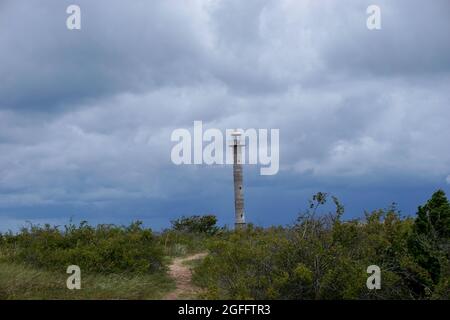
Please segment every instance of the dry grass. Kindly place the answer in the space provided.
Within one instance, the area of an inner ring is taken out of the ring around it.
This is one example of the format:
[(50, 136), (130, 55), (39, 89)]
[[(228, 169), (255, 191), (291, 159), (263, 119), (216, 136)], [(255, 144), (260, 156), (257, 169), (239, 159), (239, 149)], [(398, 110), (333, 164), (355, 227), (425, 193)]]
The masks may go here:
[(70, 290), (66, 288), (66, 280), (69, 275), (64, 273), (65, 269), (60, 273), (33, 269), (22, 265), (0, 262), (0, 299), (23, 299), (27, 300), (44, 299), (79, 299), (83, 300), (88, 299), (160, 299), (176, 288), (173, 280), (163, 273), (159, 273), (148, 275), (108, 275), (86, 274), (81, 274), (82, 286), (82, 290)]

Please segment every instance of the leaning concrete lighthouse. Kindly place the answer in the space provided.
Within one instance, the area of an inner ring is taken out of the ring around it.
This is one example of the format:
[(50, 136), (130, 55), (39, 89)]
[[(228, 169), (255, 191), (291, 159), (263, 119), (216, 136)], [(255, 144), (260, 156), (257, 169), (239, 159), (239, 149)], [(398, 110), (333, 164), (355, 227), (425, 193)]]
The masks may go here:
[(239, 230), (245, 228), (244, 200), (243, 185), (243, 177), (242, 154), (242, 148), (245, 144), (241, 144), (240, 138), (242, 134), (236, 130), (232, 134), (233, 140), (231, 146), (233, 149), (233, 166), (234, 188), (235, 214), (235, 230)]

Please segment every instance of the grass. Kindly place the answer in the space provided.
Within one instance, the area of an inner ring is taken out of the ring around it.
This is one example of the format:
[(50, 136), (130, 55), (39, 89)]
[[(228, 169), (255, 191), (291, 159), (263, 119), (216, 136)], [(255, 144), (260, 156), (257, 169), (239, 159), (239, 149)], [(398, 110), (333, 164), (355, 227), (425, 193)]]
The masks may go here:
[(169, 292), (175, 289), (175, 283), (164, 273), (157, 273), (146, 275), (122, 275), (118, 274), (110, 275), (88, 274), (81, 274), (81, 278), (82, 290), (69, 290), (66, 286), (66, 280), (69, 275), (64, 272), (54, 272), (35, 269), (23, 265), (4, 262), (0, 262), (0, 299), (10, 299), (33, 300), (39, 299), (50, 300), (58, 299), (69, 300), (125, 299), (129, 300), (138, 299), (161, 299)]
[(188, 260), (183, 262), (183, 265), (190, 267), (191, 269), (195, 269), (196, 267), (200, 266), (203, 260), (204, 259), (195, 259), (193, 260)]

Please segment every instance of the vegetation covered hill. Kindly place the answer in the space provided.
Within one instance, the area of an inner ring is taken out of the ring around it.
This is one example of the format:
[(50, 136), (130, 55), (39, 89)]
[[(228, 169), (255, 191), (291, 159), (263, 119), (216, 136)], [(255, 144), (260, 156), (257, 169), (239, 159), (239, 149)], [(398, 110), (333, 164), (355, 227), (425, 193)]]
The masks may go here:
[[(402, 217), (395, 206), (365, 214), (363, 219), (343, 221), (344, 208), (336, 198), (331, 197), (336, 209), (327, 213), (320, 211), (330, 199), (325, 193), (318, 193), (313, 197), (307, 210), (299, 215), (295, 224), (285, 227), (262, 228), (249, 225), (246, 229), (237, 232), (217, 227), (214, 215), (183, 217), (172, 222), (172, 228), (156, 234), (138, 222), (127, 226), (101, 225), (93, 227), (84, 222), (79, 225), (70, 224), (62, 228), (48, 226), (30, 226), (17, 233), (0, 234), (0, 299), (157, 299), (174, 296), (175, 282), (168, 274), (170, 262), (176, 257), (199, 252), (208, 252), (206, 258), (192, 262), (194, 284), (202, 288), (200, 298), (219, 299), (450, 299), (450, 204), (443, 191), (438, 190), (426, 204), (418, 208), (417, 217)], [(82, 290), (68, 290), (66, 286), (66, 270), (69, 265), (78, 265), (82, 271)], [(378, 265), (381, 271), (381, 290), (369, 290), (366, 285), (369, 265)], [(183, 292), (178, 292), (175, 296), (183, 296)]]
[[(266, 229), (249, 226), (244, 232), (226, 233), (209, 241), (209, 255), (196, 270), (195, 277), (197, 283), (207, 289), (205, 298), (254, 299), (450, 299), (449, 233), (450, 229), (450, 205), (443, 192), (439, 190), (419, 211), (417, 218), (402, 218), (394, 206), (386, 210), (379, 210), (366, 214), (363, 220), (342, 221), (343, 207), (337, 199), (333, 198), (336, 208), (335, 213), (319, 214), (319, 208), (327, 202), (327, 194), (319, 193), (313, 197), (308, 211), (298, 217), (297, 223), (289, 227), (275, 227)], [(368, 290), (366, 283), (368, 277), (367, 268), (375, 264), (381, 268), (381, 290)]]

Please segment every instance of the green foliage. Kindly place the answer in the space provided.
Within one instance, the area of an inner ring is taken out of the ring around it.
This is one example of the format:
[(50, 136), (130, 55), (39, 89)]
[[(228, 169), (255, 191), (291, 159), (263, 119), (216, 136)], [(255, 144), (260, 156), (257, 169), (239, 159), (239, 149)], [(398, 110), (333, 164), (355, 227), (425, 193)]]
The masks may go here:
[[(239, 232), (226, 232), (210, 240), (208, 246), (210, 254), (195, 270), (194, 279), (198, 285), (207, 288), (203, 298), (220, 299), (409, 299), (426, 298), (441, 299), (449, 296), (449, 269), (448, 256), (438, 254), (439, 266), (442, 271), (438, 283), (433, 278), (432, 269), (422, 263), (410, 246), (411, 239), (418, 239), (417, 224), (413, 219), (401, 217), (394, 204), (386, 209), (367, 213), (364, 220), (341, 221), (344, 209), (336, 197), (331, 198), (336, 208), (334, 212), (319, 214), (318, 210), (328, 202), (328, 196), (324, 193), (318, 193), (313, 197), (307, 210), (300, 214), (294, 226), (264, 229), (251, 226)], [(446, 205), (440, 196), (437, 205), (428, 205), (427, 209), (434, 214), (432, 226), (439, 231), (441, 242), (437, 248), (441, 248), (442, 237), (446, 234), (448, 227), (444, 227)], [(382, 290), (369, 290), (366, 285), (367, 269), (369, 265), (378, 265), (382, 271)], [(430, 235), (420, 234), (426, 241), (430, 241)], [(423, 230), (433, 230), (429, 225)]]
[(198, 216), (182, 217), (176, 220), (171, 221), (172, 229), (176, 231), (188, 233), (199, 233), (211, 235), (215, 234), (220, 229), (216, 226), (217, 220), (216, 216), (212, 215), (205, 215), (203, 216)]
[(99, 225), (95, 227), (89, 226), (85, 221), (78, 226), (69, 223), (62, 232), (58, 227), (47, 225), (42, 227), (32, 225), (27, 228), (23, 228), (20, 233), (15, 235), (11, 233), (1, 236), (2, 250), (8, 257), (10, 261), (27, 264), (34, 267), (52, 270), (65, 270), (70, 265), (78, 265), (84, 271), (102, 273), (151, 273), (160, 271), (164, 269), (163, 262), (164, 253), (162, 247), (150, 229), (143, 228), (141, 222), (136, 222), (127, 227), (120, 227), (112, 225)]
[(194, 279), (204, 286), (210, 286), (208, 297), (224, 299), (230, 298), (241, 299), (256, 299), (264, 297), (277, 298), (276, 293), (272, 294), (272, 287), (270, 282), (275, 281), (283, 283), (285, 277), (283, 269), (278, 269), (276, 264), (272, 263), (269, 253), (275, 253), (276, 248), (281, 248), (285, 238), (276, 236), (282, 230), (277, 228), (265, 230), (250, 226), (241, 232), (226, 232), (221, 235), (210, 240), (209, 247), (209, 255), (205, 258), (203, 263), (197, 268), (194, 274)]
[(164, 247), (164, 251), (166, 255), (171, 256), (183, 256), (190, 253), (194, 253), (202, 251), (206, 249), (205, 243), (206, 239), (210, 237), (209, 235), (200, 233), (190, 233), (172, 230), (170, 229), (164, 231), (159, 237), (160, 244)]
[(443, 190), (439, 190), (433, 194), (431, 199), (423, 206), (419, 206), (414, 228), (416, 233), (425, 235), (430, 239), (436, 241), (444, 240), (450, 238), (450, 204)]
[(415, 286), (415, 292), (421, 296), (430, 295), (434, 287), (438, 286), (438, 291), (448, 286), (448, 276), (443, 278), (442, 275), (445, 274), (448, 268), (448, 262), (450, 255), (450, 204), (445, 194), (442, 190), (438, 190), (424, 206), (419, 206), (412, 233), (408, 244), (415, 261), (424, 269), (428, 275), (427, 282), (419, 283)]
[[(291, 226), (263, 228), (248, 225), (245, 229), (234, 232), (216, 227), (216, 216), (203, 216), (183, 217), (172, 222), (172, 228), (156, 235), (137, 222), (127, 227), (108, 225), (90, 226), (84, 222), (77, 226), (70, 224), (62, 229), (47, 225), (24, 228), (18, 233), (0, 234), (0, 298), (31, 298), (39, 296), (38, 286), (43, 286), (46, 298), (82, 298), (87, 296), (68, 293), (64, 288), (65, 271), (68, 265), (79, 265), (85, 274), (83, 283), (92, 289), (92, 297), (128, 297), (141, 298), (154, 296), (141, 282), (167, 289), (174, 284), (165, 275), (167, 256), (178, 256), (201, 251), (208, 251), (208, 256), (194, 265), (194, 282), (205, 289), (202, 298), (219, 299), (450, 299), (450, 205), (443, 191), (438, 190), (425, 205), (419, 207), (416, 219), (401, 217), (394, 203), (389, 208), (366, 213), (364, 219), (342, 220), (344, 208), (337, 198), (330, 197), (335, 208), (332, 212), (323, 212), (323, 208), (328, 205), (329, 197), (325, 192), (313, 196), (308, 207)], [(371, 264), (381, 267), (381, 290), (370, 290), (366, 287), (367, 269)], [(108, 289), (109, 280), (122, 290)], [(39, 276), (47, 285), (37, 281)]]
[(213, 215), (205, 215), (203, 216), (194, 216), (186, 217), (184, 216), (176, 220), (171, 221), (172, 227), (173, 228), (164, 230), (160, 236), (160, 242), (163, 246), (167, 255), (172, 256), (182, 256), (191, 253), (203, 251), (206, 249), (205, 243), (207, 239), (213, 236), (218, 236), (225, 229), (219, 229), (217, 226), (217, 218)]

